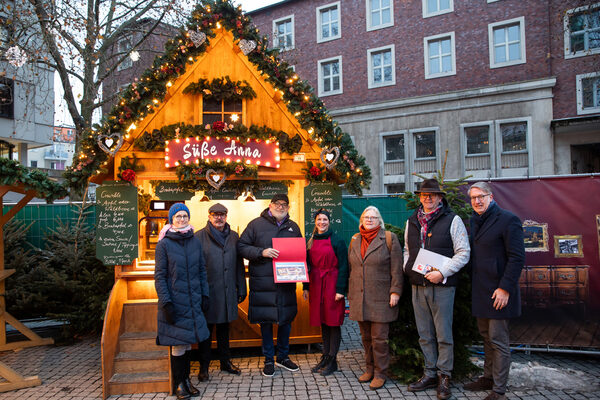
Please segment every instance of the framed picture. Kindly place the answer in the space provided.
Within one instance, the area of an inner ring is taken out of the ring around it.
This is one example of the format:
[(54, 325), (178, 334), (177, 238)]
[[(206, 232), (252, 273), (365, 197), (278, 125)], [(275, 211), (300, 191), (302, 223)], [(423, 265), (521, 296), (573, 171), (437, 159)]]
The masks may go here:
[(525, 252), (544, 252), (549, 250), (548, 243), (548, 224), (544, 223), (539, 223), (534, 221), (528, 220), (523, 221), (524, 242)]
[(582, 235), (555, 235), (554, 239), (555, 257), (584, 257), (583, 252)]

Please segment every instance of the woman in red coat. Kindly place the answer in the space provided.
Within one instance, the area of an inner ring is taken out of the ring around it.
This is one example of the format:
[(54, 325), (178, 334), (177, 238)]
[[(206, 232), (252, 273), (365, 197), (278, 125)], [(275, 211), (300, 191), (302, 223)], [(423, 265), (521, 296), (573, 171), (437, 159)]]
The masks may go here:
[(314, 214), (315, 228), (307, 246), (307, 258), (309, 270), (309, 284), (304, 284), (303, 298), (309, 300), (310, 322), (311, 326), (321, 326), (323, 343), (323, 354), (319, 363), (310, 370), (325, 376), (337, 371), (337, 355), (341, 341), (341, 326), (344, 320), (345, 312), (345, 297), (348, 286), (347, 248), (343, 240), (330, 230), (330, 213), (324, 209), (320, 209)]

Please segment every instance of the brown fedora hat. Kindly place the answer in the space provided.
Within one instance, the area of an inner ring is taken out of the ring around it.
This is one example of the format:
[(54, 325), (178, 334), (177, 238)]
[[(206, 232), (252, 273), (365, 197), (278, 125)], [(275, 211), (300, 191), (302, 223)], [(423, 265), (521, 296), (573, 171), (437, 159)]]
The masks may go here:
[(422, 182), (422, 183), (419, 189), (414, 191), (415, 194), (426, 193), (432, 193), (444, 195), (447, 193), (443, 191), (442, 191), (439, 185), (439, 182), (435, 179), (427, 179)]

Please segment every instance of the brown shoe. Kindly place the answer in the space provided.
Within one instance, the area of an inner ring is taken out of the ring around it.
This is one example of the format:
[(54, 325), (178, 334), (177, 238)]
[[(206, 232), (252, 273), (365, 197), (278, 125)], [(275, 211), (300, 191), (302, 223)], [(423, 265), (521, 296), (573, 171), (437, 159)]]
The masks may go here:
[(419, 380), (408, 385), (407, 390), (413, 392), (422, 391), (431, 388), (436, 388), (438, 384), (438, 377), (429, 377), (424, 374)]
[(493, 386), (493, 379), (487, 378), (483, 376), (480, 376), (476, 381), (464, 384), (463, 388), (465, 389), (463, 390), (474, 391), (483, 391), (492, 390)]
[(440, 400), (445, 400), (451, 397), (450, 380), (450, 376), (441, 374), (439, 377), (439, 382), (437, 388), (437, 398)]
[(490, 393), (484, 400), (505, 400), (506, 398), (505, 394), (502, 394), (492, 391)]
[(364, 373), (358, 378), (358, 381), (362, 383), (368, 382), (372, 380), (374, 375), (373, 372), (368, 372), (368, 371)]
[(372, 390), (376, 390), (384, 386), (386, 380), (383, 378), (375, 377), (371, 382), (369, 386), (370, 389)]

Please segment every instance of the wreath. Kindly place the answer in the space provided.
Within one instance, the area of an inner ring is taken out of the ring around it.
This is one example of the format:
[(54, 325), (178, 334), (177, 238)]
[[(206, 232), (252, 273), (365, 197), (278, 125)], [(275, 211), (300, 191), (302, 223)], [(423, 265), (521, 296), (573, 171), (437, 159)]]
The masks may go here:
[(238, 101), (244, 99), (252, 99), (257, 97), (256, 93), (247, 81), (239, 81), (233, 82), (227, 75), (223, 78), (216, 78), (211, 81), (202, 78), (197, 82), (191, 83), (183, 90), (183, 94), (202, 95), (204, 100), (225, 101)]

